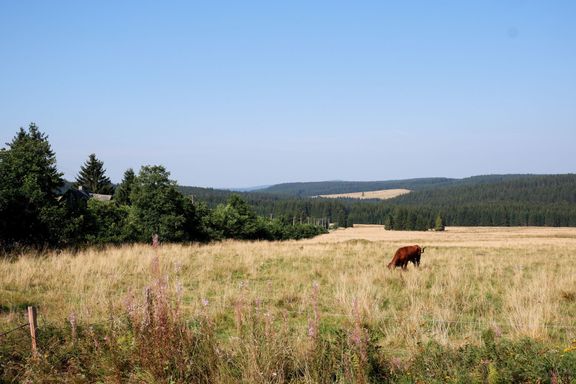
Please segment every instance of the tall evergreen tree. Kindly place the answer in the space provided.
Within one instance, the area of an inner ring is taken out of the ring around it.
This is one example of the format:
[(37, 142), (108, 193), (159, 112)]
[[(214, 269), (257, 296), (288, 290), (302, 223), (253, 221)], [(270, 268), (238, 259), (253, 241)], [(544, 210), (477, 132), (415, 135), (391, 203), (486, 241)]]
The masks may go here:
[(95, 154), (91, 154), (88, 159), (81, 168), (81, 169), (76, 179), (75, 187), (80, 187), (87, 188), (90, 192), (100, 194), (112, 194), (114, 190), (113, 186), (109, 178), (105, 174), (106, 171), (103, 166), (103, 162), (96, 158)]
[(58, 227), (63, 224), (58, 219), (62, 217), (62, 211), (56, 199), (59, 187), (63, 185), (62, 174), (57, 171), (55, 155), (48, 141), (47, 135), (41, 133), (35, 124), (31, 123), (27, 131), (22, 128), (8, 145), (0, 151), (0, 248), (8, 249), (17, 244), (28, 245), (42, 245), (56, 242)]
[(114, 195), (114, 199), (118, 204), (125, 205), (131, 205), (130, 195), (132, 190), (135, 179), (135, 174), (132, 168), (130, 168), (124, 172), (123, 180), (120, 183), (115, 190)]

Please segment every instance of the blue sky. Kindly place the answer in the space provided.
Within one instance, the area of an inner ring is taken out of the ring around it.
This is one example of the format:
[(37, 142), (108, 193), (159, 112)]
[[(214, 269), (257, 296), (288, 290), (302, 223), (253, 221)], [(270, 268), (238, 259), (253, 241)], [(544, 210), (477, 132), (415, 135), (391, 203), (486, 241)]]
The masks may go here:
[(219, 187), (240, 187), (292, 181), (349, 180), (379, 180), (435, 176), (458, 177), (495, 173), (564, 173), (576, 171), (576, 1), (492, 1), (206, 1), (0, 1), (0, 141), (9, 142), (19, 127), (35, 122), (48, 135), (65, 178), (73, 179), (91, 152), (104, 162), (112, 181), (119, 182), (125, 169), (148, 164), (163, 164), (180, 184)]

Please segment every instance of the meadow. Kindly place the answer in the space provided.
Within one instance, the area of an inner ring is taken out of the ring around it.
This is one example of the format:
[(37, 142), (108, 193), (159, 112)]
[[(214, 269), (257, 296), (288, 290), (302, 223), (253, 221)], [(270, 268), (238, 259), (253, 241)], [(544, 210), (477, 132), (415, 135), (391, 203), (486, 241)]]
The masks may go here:
[[(279, 242), (224, 241), (203, 245), (135, 245), (39, 255), (27, 254), (0, 261), (0, 334), (23, 322), (26, 305), (38, 306), (40, 356), (30, 356), (29, 338), (23, 330), (4, 336), (0, 349), (0, 376), (4, 381), (67, 382), (485, 382), (576, 382), (576, 228), (478, 228), (450, 227), (444, 232), (413, 232), (387, 231), (378, 226), (356, 226), (306, 240)], [(427, 246), (419, 269), (410, 265), (407, 272), (385, 268), (397, 247), (410, 244)]]

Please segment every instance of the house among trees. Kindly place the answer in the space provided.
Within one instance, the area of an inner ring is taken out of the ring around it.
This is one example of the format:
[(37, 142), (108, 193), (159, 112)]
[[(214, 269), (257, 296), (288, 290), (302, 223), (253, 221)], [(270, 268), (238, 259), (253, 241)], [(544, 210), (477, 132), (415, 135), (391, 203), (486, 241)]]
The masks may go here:
[(103, 166), (103, 162), (97, 159), (95, 154), (91, 154), (81, 169), (75, 183), (58, 198), (58, 201), (62, 201), (66, 202), (67, 206), (73, 208), (86, 207), (88, 199), (93, 199), (106, 202), (112, 200), (114, 188), (110, 180), (105, 174), (105, 170)]
[(92, 193), (88, 190), (81, 186), (77, 188), (70, 188), (64, 192), (61, 196), (58, 196), (57, 200), (65, 202), (68, 207), (72, 208), (85, 207), (88, 200), (92, 198), (99, 201), (111, 201), (113, 195)]

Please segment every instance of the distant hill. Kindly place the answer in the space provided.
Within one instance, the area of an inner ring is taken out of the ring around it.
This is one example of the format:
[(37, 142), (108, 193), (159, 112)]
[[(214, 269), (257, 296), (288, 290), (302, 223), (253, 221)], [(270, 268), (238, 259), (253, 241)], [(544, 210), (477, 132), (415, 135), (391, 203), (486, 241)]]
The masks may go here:
[(362, 223), (385, 224), (388, 228), (399, 229), (427, 229), (435, 226), (435, 222), (439, 217), (445, 225), (458, 226), (576, 226), (576, 174), (564, 174), (562, 175), (496, 175), (478, 176), (457, 180), (440, 186), (424, 188), (380, 203), (358, 202), (347, 203), (348, 223)]
[(512, 174), (510, 175), (482, 175), (459, 179), (443, 178), (428, 178), (384, 181), (336, 181), (287, 183), (274, 185), (267, 188), (244, 192), (220, 189), (183, 186), (178, 187), (182, 193), (193, 196), (202, 201), (217, 203), (224, 202), (230, 195), (235, 193), (250, 201), (300, 200), (325, 195), (341, 194), (344, 201), (364, 192), (373, 192), (383, 190), (407, 189), (413, 192), (386, 200), (386, 204), (401, 205), (419, 205), (452, 206), (456, 205), (504, 202), (576, 203), (576, 174), (548, 175)]
[(390, 200), (393, 204), (408, 205), (421, 205), (446, 206), (497, 203), (509, 203), (513, 204), (521, 203), (557, 204), (561, 203), (576, 204), (576, 174), (565, 174), (561, 175), (496, 175), (478, 176), (455, 180), (453, 182), (431, 188), (426, 188)]
[(260, 193), (275, 193), (301, 197), (309, 197), (321, 195), (338, 194), (357, 192), (363, 192), (390, 189), (399, 189), (418, 190), (429, 187), (435, 187), (454, 182), (457, 179), (443, 178), (419, 178), (415, 179), (378, 181), (338, 181), (304, 182), (277, 184), (264, 189), (259, 190)]
[(270, 187), (272, 185), (261, 185), (263, 186), (258, 186), (239, 188), (229, 188), (227, 189), (231, 191), (242, 192), (252, 192), (262, 190)]
[[(459, 179), (433, 178), (367, 182), (338, 181), (278, 184), (265, 189), (252, 192), (243, 192), (193, 187), (178, 187), (183, 193), (194, 196), (194, 201), (202, 201), (213, 207), (226, 201), (231, 194), (239, 193), (260, 215), (283, 218), (289, 222), (306, 222), (321, 219), (337, 223), (341, 226), (349, 226), (355, 223), (386, 224), (389, 228), (402, 229), (426, 229), (432, 227), (437, 217), (441, 216), (445, 225), (484, 226), (532, 225), (553, 226), (576, 226), (576, 174), (550, 175), (529, 175), (483, 175)], [(330, 198), (312, 197), (324, 194), (364, 192), (399, 188), (410, 189), (411, 193), (385, 200), (365, 200), (346, 198)]]

